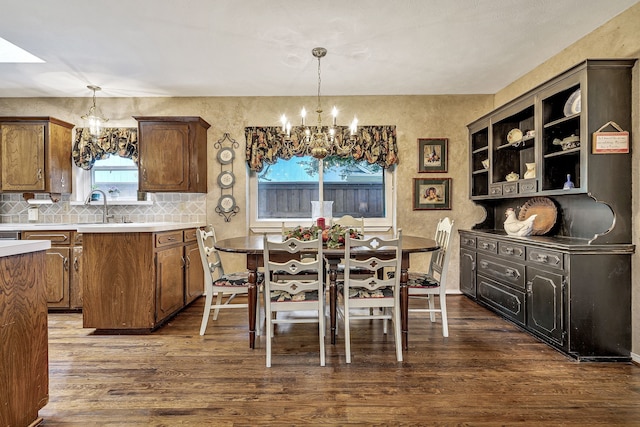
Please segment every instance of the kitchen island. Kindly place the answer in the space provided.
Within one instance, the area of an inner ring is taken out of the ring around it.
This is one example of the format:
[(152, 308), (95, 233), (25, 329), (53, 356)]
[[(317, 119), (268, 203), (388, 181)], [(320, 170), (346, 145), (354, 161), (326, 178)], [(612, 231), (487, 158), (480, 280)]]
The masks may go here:
[(45, 296), (45, 251), (51, 246), (49, 241), (0, 241), (0, 426), (30, 426), (39, 424), (42, 420), (37, 413), (49, 400), (47, 308)]
[(150, 332), (156, 329), (202, 294), (204, 287), (204, 273), (200, 262), (195, 230), (205, 224), (160, 222), (159, 223), (79, 224), (76, 230), (83, 234), (83, 326), (106, 332), (122, 333), (127, 331), (133, 333)]

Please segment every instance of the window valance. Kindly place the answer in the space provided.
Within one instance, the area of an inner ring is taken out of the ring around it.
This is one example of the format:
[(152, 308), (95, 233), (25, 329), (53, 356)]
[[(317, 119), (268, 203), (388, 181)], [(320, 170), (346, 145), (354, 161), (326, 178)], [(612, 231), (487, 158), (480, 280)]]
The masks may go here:
[(112, 154), (131, 159), (138, 165), (138, 152), (137, 127), (130, 128), (102, 128), (100, 136), (96, 137), (91, 136), (88, 128), (77, 128), (73, 145), (72, 154), (74, 163), (79, 167), (86, 170), (90, 170), (93, 166), (96, 160), (100, 160), (107, 157)]
[[(291, 129), (290, 140), (285, 141), (281, 133), (281, 127), (270, 127), (245, 127), (246, 147), (246, 161), (250, 169), (257, 172), (261, 171), (265, 164), (274, 164), (280, 159), (288, 160), (294, 156), (309, 156), (311, 147), (303, 143), (304, 133), (302, 126)], [(363, 159), (372, 164), (377, 164), (384, 168), (389, 168), (398, 163), (398, 149), (396, 139), (396, 127), (388, 125), (380, 125), (376, 126), (358, 126), (357, 140), (350, 152), (338, 153), (333, 146), (329, 151), (330, 156), (352, 157), (357, 160)], [(343, 142), (348, 140), (350, 134), (348, 127), (339, 127), (336, 135), (337, 145), (344, 146)]]

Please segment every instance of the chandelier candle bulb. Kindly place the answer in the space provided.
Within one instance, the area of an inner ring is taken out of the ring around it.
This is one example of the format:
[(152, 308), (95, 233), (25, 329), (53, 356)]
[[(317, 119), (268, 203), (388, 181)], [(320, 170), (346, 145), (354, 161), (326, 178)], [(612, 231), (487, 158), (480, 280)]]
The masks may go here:
[(307, 110), (303, 107), (301, 111), (301, 125), (304, 126), (305, 126), (306, 111)]
[(285, 115), (283, 114), (280, 119), (282, 126), (282, 131), (285, 132), (286, 132), (286, 128), (287, 120)]
[(337, 108), (334, 106), (332, 110), (333, 124), (333, 126), (336, 126), (337, 122), (337, 118), (338, 112)]

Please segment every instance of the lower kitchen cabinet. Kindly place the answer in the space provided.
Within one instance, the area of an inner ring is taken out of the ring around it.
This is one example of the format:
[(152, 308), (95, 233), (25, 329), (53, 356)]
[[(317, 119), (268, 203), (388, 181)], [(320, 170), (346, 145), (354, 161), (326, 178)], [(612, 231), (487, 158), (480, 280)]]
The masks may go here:
[(189, 304), (199, 297), (203, 295), (204, 291), (204, 271), (200, 257), (199, 249), (196, 238), (196, 229), (191, 229), (187, 230), (184, 230), (184, 239), (185, 245), (184, 249), (185, 257), (185, 304)]
[(203, 270), (197, 262), (192, 269), (190, 259), (194, 259), (193, 242), (189, 242), (189, 236), (195, 236), (195, 229), (182, 229), (162, 232), (83, 233), (83, 278), (84, 290), (83, 327), (107, 330), (130, 330), (151, 331), (156, 329), (192, 301), (203, 294)]
[(46, 296), (49, 311), (76, 311), (82, 309), (81, 261), (82, 249), (82, 241), (81, 234), (71, 230), (45, 230), (41, 231), (22, 231), (22, 240), (51, 240), (51, 248), (46, 251)]
[(461, 244), (460, 282), (461, 292), (564, 353), (579, 360), (598, 361), (630, 361), (631, 339), (631, 257), (634, 245), (590, 245), (582, 239), (537, 236), (525, 237), (510, 237), (499, 231), (460, 230)]

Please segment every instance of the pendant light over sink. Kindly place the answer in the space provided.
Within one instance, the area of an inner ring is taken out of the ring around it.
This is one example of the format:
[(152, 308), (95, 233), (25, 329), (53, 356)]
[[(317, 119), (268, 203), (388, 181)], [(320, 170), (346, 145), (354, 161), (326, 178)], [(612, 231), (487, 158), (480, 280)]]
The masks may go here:
[(86, 115), (81, 116), (82, 119), (86, 121), (90, 134), (94, 137), (98, 137), (102, 128), (103, 123), (107, 123), (109, 119), (103, 117), (100, 110), (96, 107), (96, 91), (100, 91), (101, 87), (93, 85), (88, 85), (87, 88), (93, 91), (93, 103)]

